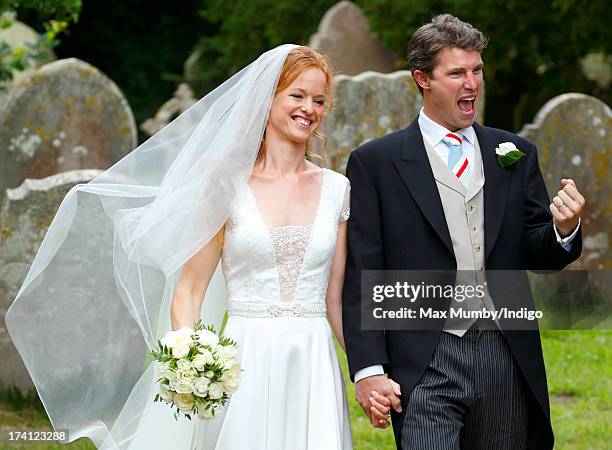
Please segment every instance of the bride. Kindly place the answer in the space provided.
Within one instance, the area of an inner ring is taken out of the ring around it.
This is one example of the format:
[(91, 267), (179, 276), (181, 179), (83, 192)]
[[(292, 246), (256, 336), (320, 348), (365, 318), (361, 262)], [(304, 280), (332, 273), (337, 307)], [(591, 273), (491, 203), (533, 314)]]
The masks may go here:
[[(344, 268), (346, 221), (348, 214), (348, 182), (345, 177), (306, 161), (308, 143), (331, 105), (331, 72), (325, 60), (310, 48), (284, 45), (268, 51), (195, 104), (174, 121), (88, 184), (74, 186), (63, 200), (15, 300), (6, 315), (7, 328), (29, 372), (55, 430), (68, 430), (64, 443), (86, 436), (102, 449), (348, 449), (352, 447), (344, 389), (326, 317), (342, 347), (340, 293)], [(219, 330), (226, 310), (228, 319), (224, 333), (237, 341), (243, 370), (241, 383), (225, 410), (212, 420), (174, 420), (169, 406), (153, 402), (157, 389), (157, 373), (148, 353), (172, 327), (192, 326), (197, 317)], [(219, 260), (224, 271), (214, 271)]]
[(341, 292), (346, 254), (346, 220), (348, 216), (348, 181), (344, 176), (319, 167), (305, 159), (309, 138), (315, 133), (331, 103), (331, 70), (323, 57), (307, 47), (299, 47), (290, 51), (280, 74), (263, 139), (250, 179), (241, 184), (226, 223), (211, 241), (187, 261), (175, 290), (171, 308), (173, 328), (192, 327), (199, 316), (207, 285), (220, 258), (226, 283), (228, 319), (224, 334), (237, 342), (243, 372), (238, 390), (231, 398), (216, 444), (216, 449), (351, 449), (352, 445), (344, 387), (326, 315), (342, 348)]

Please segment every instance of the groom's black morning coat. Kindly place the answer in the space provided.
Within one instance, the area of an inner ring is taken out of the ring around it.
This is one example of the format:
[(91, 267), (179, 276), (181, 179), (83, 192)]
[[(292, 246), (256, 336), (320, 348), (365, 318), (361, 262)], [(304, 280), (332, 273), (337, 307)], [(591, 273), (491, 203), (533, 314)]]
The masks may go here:
[[(343, 296), (343, 327), (351, 378), (360, 369), (381, 363), (391, 377), (401, 384), (403, 411), (413, 388), (425, 371), (439, 340), (441, 331), (361, 331), (360, 320), (360, 271), (366, 269), (453, 270), (457, 268), (451, 240), (433, 173), (426, 153), (417, 118), (407, 128), (366, 143), (352, 152), (347, 165), (347, 175), (351, 183), (351, 212), (348, 228), (349, 250)], [(581, 250), (580, 232), (573, 241), (571, 252), (564, 250), (556, 239), (549, 207), (549, 199), (538, 163), (537, 150), (533, 144), (509, 132), (473, 124), (481, 150), (485, 176), (484, 197), (485, 269), (504, 269), (558, 270), (579, 257)], [(505, 331), (504, 336), (529, 388), (529, 448), (553, 449), (553, 438), (550, 419), (546, 377), (538, 331)], [(511, 168), (502, 168), (497, 161), (495, 150), (499, 143), (511, 141), (527, 155)], [(393, 422), (399, 449), (403, 414), (393, 414)], [(495, 303), (501, 289), (508, 289), (489, 281), (489, 290)], [(519, 281), (528, 292), (526, 273), (521, 273)], [(524, 306), (532, 308), (532, 298), (527, 294)]]

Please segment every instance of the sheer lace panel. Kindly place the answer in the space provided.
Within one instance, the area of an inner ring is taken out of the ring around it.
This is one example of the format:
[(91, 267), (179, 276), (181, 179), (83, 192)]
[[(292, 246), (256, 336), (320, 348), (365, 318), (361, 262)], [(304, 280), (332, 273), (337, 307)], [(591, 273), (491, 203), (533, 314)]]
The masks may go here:
[(313, 226), (311, 225), (306, 225), (302, 226), (268, 227), (273, 244), (276, 258), (280, 296), (281, 302), (291, 302), (293, 299), (305, 253), (309, 243)]

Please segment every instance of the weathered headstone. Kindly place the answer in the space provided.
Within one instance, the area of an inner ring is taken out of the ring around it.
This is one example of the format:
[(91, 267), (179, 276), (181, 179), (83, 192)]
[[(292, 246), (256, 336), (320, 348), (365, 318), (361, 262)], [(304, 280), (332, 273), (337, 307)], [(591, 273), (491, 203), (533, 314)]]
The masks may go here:
[(148, 119), (140, 125), (140, 129), (149, 136), (152, 136), (163, 128), (179, 115), (185, 111), (197, 101), (194, 97), (193, 91), (187, 83), (181, 83), (176, 90), (173, 97), (163, 104), (152, 119)]
[[(336, 171), (344, 172), (349, 153), (358, 146), (372, 139), (406, 127), (418, 114), (422, 105), (422, 97), (409, 71), (399, 71), (391, 74), (383, 74), (372, 72), (366, 72), (356, 76), (339, 75), (335, 77), (334, 104), (333, 110), (325, 120), (322, 130), (328, 135), (328, 165)], [(484, 89), (478, 107), (476, 120), (482, 124), (484, 105)]]
[(40, 180), (26, 179), (17, 189), (8, 189), (4, 198), (0, 215), (0, 357), (3, 366), (0, 372), (0, 384), (7, 386), (15, 385), (25, 392), (32, 386), (29, 376), (5, 328), (4, 316), (17, 294), (48, 228), (64, 196), (75, 184), (88, 182), (102, 172), (98, 170), (78, 170), (58, 174)]
[(550, 197), (554, 197), (560, 188), (559, 182), (563, 178), (573, 178), (587, 201), (585, 210), (582, 215), (583, 239), (583, 255), (573, 266), (588, 269), (612, 269), (611, 244), (612, 196), (610, 190), (610, 179), (612, 175), (612, 163), (610, 159), (612, 152), (612, 112), (609, 106), (598, 99), (587, 95), (576, 93), (570, 93), (555, 97), (544, 105), (535, 117), (534, 123), (524, 126), (519, 134), (538, 145), (540, 163)]
[(115, 83), (94, 67), (80, 60), (71, 58), (50, 63), (39, 68), (12, 88), (0, 109), (0, 200), (6, 188), (16, 187), (27, 178), (43, 178), (63, 171), (82, 169), (106, 169), (132, 150), (137, 145), (137, 131), (132, 112), (127, 102)]
[(333, 68), (338, 73), (349, 75), (356, 75), (365, 71), (374, 71), (384, 73), (389, 73), (396, 70), (395, 62), (397, 57), (385, 49), (380, 42), (371, 32), (367, 18), (358, 6), (349, 1), (341, 1), (328, 10), (322, 19), (317, 33), (312, 36), (309, 45), (329, 57)]

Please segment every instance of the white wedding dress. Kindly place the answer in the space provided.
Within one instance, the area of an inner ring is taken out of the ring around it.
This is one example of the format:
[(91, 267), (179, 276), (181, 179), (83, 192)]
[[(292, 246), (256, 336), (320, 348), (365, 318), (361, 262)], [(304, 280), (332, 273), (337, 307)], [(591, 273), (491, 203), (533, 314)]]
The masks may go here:
[(199, 423), (197, 448), (207, 450), (213, 447), (218, 450), (352, 450), (352, 444), (345, 390), (326, 314), (325, 300), (331, 265), (336, 246), (338, 223), (348, 219), (348, 179), (337, 173), (323, 168), (320, 199), (313, 224), (307, 225), (271, 227), (266, 224), (250, 187), (245, 183), (238, 194), (225, 228), (225, 237), (221, 263), (226, 283), (228, 316), (224, 334), (237, 342), (239, 359), (243, 370), (238, 390), (232, 396), (226, 409), (214, 423)]

